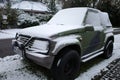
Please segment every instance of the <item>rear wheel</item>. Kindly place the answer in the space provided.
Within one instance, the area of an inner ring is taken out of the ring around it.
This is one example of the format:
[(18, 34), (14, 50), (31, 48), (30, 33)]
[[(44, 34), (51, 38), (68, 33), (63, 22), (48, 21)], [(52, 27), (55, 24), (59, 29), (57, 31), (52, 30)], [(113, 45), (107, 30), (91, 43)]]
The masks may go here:
[(111, 40), (109, 41), (108, 41), (106, 46), (105, 47), (103, 57), (107, 59), (111, 57), (112, 56), (113, 48), (113, 41)]
[(57, 59), (56, 59), (53, 65), (52, 70), (53, 76), (55, 80), (74, 80), (76, 78), (80, 68), (80, 57), (77, 51), (73, 50), (68, 50), (70, 51), (63, 51), (65, 55), (57, 57), (59, 58)]

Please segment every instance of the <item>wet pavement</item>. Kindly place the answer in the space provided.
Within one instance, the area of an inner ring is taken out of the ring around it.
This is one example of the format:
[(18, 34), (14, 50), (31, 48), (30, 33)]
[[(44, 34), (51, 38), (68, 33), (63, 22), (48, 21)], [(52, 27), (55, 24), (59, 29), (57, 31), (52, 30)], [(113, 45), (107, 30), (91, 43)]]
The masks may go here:
[(12, 50), (12, 43), (11, 45), (12, 39), (0, 39), (0, 58), (7, 57), (5, 56), (13, 55), (14, 54)]

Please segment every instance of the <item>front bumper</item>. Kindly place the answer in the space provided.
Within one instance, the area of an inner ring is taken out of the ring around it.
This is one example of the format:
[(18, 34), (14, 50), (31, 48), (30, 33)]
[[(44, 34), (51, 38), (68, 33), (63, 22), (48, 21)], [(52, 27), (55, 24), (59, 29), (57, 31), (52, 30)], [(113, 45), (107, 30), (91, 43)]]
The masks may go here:
[(54, 56), (45, 55), (38, 53), (25, 53), (26, 57), (28, 58), (37, 64), (46, 68), (51, 69), (54, 58)]
[[(21, 44), (17, 43), (15, 40), (12, 41), (12, 47), (13, 47), (13, 51), (17, 54), (21, 55), (22, 56), (26, 58), (27, 58), (33, 61), (34, 62), (39, 65), (45, 67), (45, 68), (51, 69), (54, 60), (54, 56), (50, 56), (50, 55), (44, 55), (44, 54), (40, 54), (40, 53), (34, 53), (29, 51), (25, 51), (25, 48), (21, 48)], [(16, 43), (17, 43), (17, 44)]]

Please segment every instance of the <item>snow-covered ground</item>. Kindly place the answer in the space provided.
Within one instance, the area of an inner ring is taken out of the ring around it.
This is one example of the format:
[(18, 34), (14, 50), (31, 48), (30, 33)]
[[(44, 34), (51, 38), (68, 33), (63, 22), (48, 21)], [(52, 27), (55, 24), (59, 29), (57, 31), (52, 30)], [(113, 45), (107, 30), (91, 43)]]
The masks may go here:
[(16, 34), (16, 32), (20, 31), (22, 29), (7, 29), (5, 30), (0, 30), (0, 39), (3, 39), (14, 38)]
[[(46, 72), (43, 72), (42, 68), (38, 70), (38, 67), (40, 66), (32, 66), (35, 64), (26, 62), (18, 55), (13, 55), (15, 56), (8, 56), (4, 58), (0, 58), (0, 80), (17, 80), (15, 79), (20, 80), (49, 80), (47, 79), (52, 80), (44, 73)], [(102, 68), (106, 69), (105, 67), (111, 62), (116, 59), (119, 58), (120, 58), (120, 53), (119, 55), (120, 49), (120, 45), (119, 41), (120, 39), (120, 35), (115, 35), (114, 51), (112, 52), (114, 53), (112, 57), (110, 59), (106, 59), (100, 62), (95, 65), (94, 65), (85, 72), (84, 72), (78, 76), (79, 77), (75, 79), (78, 80), (91, 80), (91, 78), (92, 78), (100, 72), (100, 70), (104, 69)], [(0, 31), (0, 39), (1, 37), (3, 38), (7, 38), (7, 37), (11, 38), (14, 37), (15, 33), (21, 29), (16, 29), (18, 30), (4, 30)]]
[(92, 78), (96, 75), (103, 69), (105, 70), (107, 65), (113, 61), (114, 60), (118, 58), (120, 58), (120, 41), (119, 43), (120, 39), (120, 35), (115, 35), (115, 39), (114, 48), (113, 55), (110, 59), (106, 59), (103, 61), (97, 64), (89, 69), (78, 77), (76, 80), (91, 80), (91, 78)]

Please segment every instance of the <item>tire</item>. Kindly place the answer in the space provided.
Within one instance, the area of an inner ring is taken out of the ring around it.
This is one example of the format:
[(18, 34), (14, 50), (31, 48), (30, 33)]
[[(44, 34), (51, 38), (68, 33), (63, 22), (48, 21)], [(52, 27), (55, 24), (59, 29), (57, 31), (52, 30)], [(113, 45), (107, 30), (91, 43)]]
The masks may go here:
[(103, 57), (107, 59), (111, 57), (112, 56), (113, 48), (113, 41), (112, 40), (108, 41), (106, 47), (105, 45)]
[(54, 63), (52, 68), (52, 72), (54, 79), (55, 80), (74, 80), (77, 76), (79, 72), (80, 68), (80, 57), (77, 51), (73, 50), (68, 50), (70, 51), (63, 51), (65, 55), (57, 57), (59, 58), (57, 59), (56, 59)]

